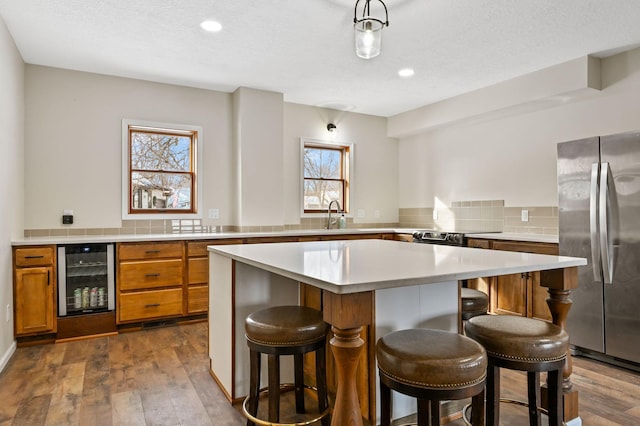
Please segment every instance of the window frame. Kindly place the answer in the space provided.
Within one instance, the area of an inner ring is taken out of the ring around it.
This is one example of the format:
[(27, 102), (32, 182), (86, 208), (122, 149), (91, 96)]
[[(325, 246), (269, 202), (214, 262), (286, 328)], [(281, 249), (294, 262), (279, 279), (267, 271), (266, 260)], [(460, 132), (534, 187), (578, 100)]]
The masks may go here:
[[(121, 190), (122, 216), (123, 220), (201, 219), (202, 191), (203, 131), (201, 126), (146, 121), (131, 119), (122, 119), (122, 185)], [(156, 210), (148, 209), (137, 211), (131, 209), (132, 198), (131, 189), (131, 157), (131, 145), (130, 136), (131, 129), (159, 133), (194, 133), (195, 141), (192, 141), (192, 192), (193, 204), (191, 209), (186, 211), (160, 209)]]
[(330, 141), (308, 138), (300, 138), (300, 211), (302, 217), (314, 217), (326, 215), (327, 209), (305, 209), (304, 203), (305, 189), (305, 175), (304, 164), (305, 148), (317, 148), (331, 150), (338, 150), (342, 152), (341, 163), (341, 173), (342, 177), (341, 181), (344, 181), (343, 200), (339, 200), (342, 209), (345, 215), (349, 215), (351, 195), (353, 191), (353, 171), (354, 145), (353, 143), (337, 141)]

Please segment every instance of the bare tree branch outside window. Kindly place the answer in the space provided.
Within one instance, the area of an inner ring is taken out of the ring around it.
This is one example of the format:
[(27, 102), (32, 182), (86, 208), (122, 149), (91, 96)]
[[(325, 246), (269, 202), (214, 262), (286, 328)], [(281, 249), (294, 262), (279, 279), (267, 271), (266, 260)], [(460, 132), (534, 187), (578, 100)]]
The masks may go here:
[(194, 212), (194, 180), (195, 176), (194, 161), (194, 148), (197, 138), (197, 131), (187, 131), (141, 128), (130, 126), (129, 130), (130, 152), (130, 212), (148, 213), (155, 211), (165, 213), (169, 211)]
[(344, 174), (344, 161), (346, 149), (342, 147), (331, 147), (305, 146), (303, 159), (304, 163), (303, 167), (304, 171), (304, 209), (306, 212), (321, 211), (326, 211), (331, 200), (338, 200), (343, 209), (346, 209), (345, 202), (346, 180)]

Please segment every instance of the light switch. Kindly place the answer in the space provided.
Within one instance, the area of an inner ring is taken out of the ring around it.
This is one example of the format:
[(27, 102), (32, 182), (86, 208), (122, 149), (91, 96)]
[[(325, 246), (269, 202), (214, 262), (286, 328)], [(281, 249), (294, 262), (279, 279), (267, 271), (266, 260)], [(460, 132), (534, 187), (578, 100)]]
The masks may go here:
[(521, 213), (521, 221), (524, 222), (528, 222), (529, 220), (529, 214), (528, 210), (522, 210)]

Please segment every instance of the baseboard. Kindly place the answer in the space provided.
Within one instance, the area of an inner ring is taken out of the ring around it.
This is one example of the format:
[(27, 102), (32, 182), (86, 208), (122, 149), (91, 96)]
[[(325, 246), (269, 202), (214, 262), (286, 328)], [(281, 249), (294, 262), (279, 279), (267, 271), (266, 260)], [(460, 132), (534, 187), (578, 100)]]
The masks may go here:
[(0, 360), (0, 373), (3, 373), (2, 372), (14, 353), (17, 347), (17, 343), (14, 339), (12, 343)]

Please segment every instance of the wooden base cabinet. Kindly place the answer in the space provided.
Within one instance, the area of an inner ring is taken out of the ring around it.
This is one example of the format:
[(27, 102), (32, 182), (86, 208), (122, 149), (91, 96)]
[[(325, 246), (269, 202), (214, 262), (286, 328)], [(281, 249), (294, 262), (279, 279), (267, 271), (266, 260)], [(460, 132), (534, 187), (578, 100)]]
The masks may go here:
[(117, 324), (179, 316), (184, 314), (184, 258), (185, 254), (184, 242), (180, 241), (172, 242), (122, 243), (117, 244), (118, 253), (117, 290)]
[(13, 249), (14, 267), (14, 324), (16, 337), (45, 333), (56, 333), (56, 286), (57, 280), (55, 256), (55, 246), (40, 246), (38, 247), (19, 247)]
[(208, 312), (209, 300), (209, 260), (207, 247), (210, 245), (216, 245), (239, 244), (244, 242), (240, 239), (221, 239), (217, 240), (207, 240), (191, 241), (187, 242), (187, 275), (186, 298), (186, 313), (191, 314), (204, 313)]
[[(531, 272), (530, 273), (516, 274), (470, 280), (468, 284), (470, 288), (475, 288), (488, 293), (490, 298), (490, 312), (497, 314), (506, 314), (523, 316), (551, 321), (552, 319), (546, 300), (548, 296), (548, 290), (540, 285), (540, 272)], [(558, 245), (551, 243), (474, 239), (469, 239), (468, 246), (472, 247), (499, 250), (554, 255), (558, 255)]]

